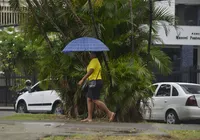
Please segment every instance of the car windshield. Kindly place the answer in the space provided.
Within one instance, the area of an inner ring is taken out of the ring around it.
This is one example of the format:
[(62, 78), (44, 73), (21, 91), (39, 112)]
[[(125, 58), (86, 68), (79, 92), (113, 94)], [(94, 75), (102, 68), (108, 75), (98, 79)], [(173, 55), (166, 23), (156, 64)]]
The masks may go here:
[(187, 94), (200, 94), (200, 85), (186, 85), (182, 84), (180, 85), (186, 93)]

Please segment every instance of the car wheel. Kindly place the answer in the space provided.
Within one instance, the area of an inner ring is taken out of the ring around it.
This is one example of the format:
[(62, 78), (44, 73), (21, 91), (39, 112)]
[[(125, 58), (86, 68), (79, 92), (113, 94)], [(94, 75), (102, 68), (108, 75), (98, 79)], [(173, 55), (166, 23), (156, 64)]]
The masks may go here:
[(61, 115), (63, 114), (63, 107), (61, 103), (58, 103), (54, 105), (52, 110), (52, 114)]
[(166, 115), (166, 120), (167, 124), (178, 124), (179, 123), (179, 119), (177, 113), (176, 112), (172, 110), (173, 111), (168, 111)]
[(22, 102), (18, 104), (17, 109), (17, 113), (27, 113), (27, 108), (25, 103), (23, 102)]

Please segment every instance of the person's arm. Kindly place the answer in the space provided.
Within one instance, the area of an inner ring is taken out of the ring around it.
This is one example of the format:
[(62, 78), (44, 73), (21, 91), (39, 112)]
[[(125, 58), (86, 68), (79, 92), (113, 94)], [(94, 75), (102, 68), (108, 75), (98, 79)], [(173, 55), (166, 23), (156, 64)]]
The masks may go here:
[(82, 79), (84, 82), (94, 71), (94, 69), (90, 69)]
[(83, 78), (79, 81), (78, 85), (82, 85), (85, 80), (94, 72), (94, 69), (90, 69)]

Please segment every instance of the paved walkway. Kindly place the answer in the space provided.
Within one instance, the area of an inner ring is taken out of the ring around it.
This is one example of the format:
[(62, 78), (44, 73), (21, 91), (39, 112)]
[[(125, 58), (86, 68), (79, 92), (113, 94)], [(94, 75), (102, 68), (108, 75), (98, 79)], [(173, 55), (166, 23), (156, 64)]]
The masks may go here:
[(0, 111), (0, 120), (3, 116), (4, 117), (10, 116), (15, 114), (15, 112), (13, 111)]
[(91, 123), (71, 122), (64, 122), (66, 123), (58, 122), (37, 122), (31, 121), (33, 122), (13, 121), (0, 121), (0, 139), (5, 140), (36, 140), (42, 137), (49, 135), (64, 135), (81, 134), (94, 135), (98, 134), (111, 135), (129, 135), (146, 134), (167, 135), (161, 130), (200, 130), (200, 125), (190, 125), (186, 124), (182, 125), (169, 125), (165, 124), (149, 123), (101, 123), (95, 122)]

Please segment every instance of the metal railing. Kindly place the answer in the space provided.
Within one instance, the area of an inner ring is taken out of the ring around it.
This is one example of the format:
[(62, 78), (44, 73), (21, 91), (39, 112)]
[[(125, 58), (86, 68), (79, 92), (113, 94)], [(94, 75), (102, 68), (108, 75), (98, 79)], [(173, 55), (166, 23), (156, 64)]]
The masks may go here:
[(36, 75), (33, 75), (29, 77), (16, 75), (11, 73), (9, 74), (0, 74), (0, 106), (8, 106), (13, 105), (14, 101), (15, 103), (15, 99), (17, 91), (18, 90), (13, 89), (14, 87), (25, 86), (24, 82), (26, 79), (30, 79), (34, 85), (37, 81)]
[[(23, 20), (25, 16), (25, 12), (24, 13), (22, 12), (15, 11), (9, 6), (4, 6), (4, 5), (0, 3), (0, 27), (13, 26), (18, 26)], [(25, 7), (21, 10), (25, 11), (25, 8)]]

